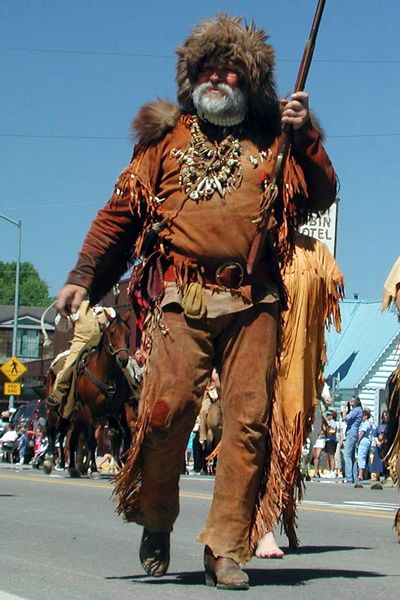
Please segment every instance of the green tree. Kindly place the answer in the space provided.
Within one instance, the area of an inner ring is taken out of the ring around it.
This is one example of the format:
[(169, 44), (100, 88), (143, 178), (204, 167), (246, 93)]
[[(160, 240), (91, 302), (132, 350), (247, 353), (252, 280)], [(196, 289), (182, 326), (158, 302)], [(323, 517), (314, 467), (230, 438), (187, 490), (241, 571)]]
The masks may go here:
[[(47, 306), (55, 300), (49, 294), (49, 286), (40, 276), (35, 267), (30, 262), (20, 262), (20, 269), (19, 304), (27, 306)], [(15, 286), (16, 262), (4, 262), (0, 261), (0, 304), (5, 305), (10, 305), (14, 304)]]

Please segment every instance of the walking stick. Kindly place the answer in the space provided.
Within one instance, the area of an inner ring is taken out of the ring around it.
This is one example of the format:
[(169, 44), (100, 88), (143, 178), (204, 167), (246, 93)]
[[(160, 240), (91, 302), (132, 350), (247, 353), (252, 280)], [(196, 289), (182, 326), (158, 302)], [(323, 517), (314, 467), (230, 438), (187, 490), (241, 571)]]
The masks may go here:
[[(251, 246), (247, 263), (247, 273), (250, 275), (254, 272), (260, 260), (266, 242), (267, 232), (267, 224), (271, 214), (271, 209), (278, 196), (279, 186), (283, 167), (289, 151), (292, 131), (292, 126), (286, 123), (283, 127), (280, 145), (274, 165), (271, 181), (268, 186), (267, 191), (269, 197), (267, 201), (257, 225), (257, 230)], [(319, 27), (326, 0), (319, 0), (315, 13), (311, 29), (310, 35), (305, 45), (293, 93), (303, 91), (311, 63)]]

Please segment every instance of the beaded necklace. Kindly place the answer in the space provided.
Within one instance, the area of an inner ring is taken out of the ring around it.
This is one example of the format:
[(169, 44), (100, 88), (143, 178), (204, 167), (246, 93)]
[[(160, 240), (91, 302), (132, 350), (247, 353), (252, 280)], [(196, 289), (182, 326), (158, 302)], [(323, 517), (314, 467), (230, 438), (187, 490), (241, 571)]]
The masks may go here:
[(186, 150), (176, 149), (171, 150), (171, 156), (177, 160), (181, 168), (179, 181), (185, 192), (192, 201), (209, 200), (216, 191), (221, 198), (225, 198), (226, 193), (237, 189), (240, 185), (243, 177), (242, 166), (240, 161), (241, 149), (239, 140), (230, 134), (220, 142), (210, 143), (200, 129), (197, 117), (193, 116), (191, 124), (191, 139)]

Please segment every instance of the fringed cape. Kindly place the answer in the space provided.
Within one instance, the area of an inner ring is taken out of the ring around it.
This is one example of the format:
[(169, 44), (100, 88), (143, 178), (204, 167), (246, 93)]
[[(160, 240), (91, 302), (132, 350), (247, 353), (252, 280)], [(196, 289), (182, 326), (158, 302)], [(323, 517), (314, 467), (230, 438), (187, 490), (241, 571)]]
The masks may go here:
[(325, 326), (333, 323), (338, 333), (341, 327), (339, 301), (343, 294), (343, 277), (333, 257), (325, 245), (307, 236), (296, 234), (293, 262), (283, 271), (283, 279), (288, 293), (288, 310), (283, 313), (282, 344), (277, 375), (270, 433), (270, 444), (271, 460), (265, 471), (265, 476), (258, 500), (251, 537), (252, 548), (269, 531), (273, 531), (277, 523), (281, 521), (292, 548), (299, 544), (296, 533), (296, 489), (298, 498), (302, 498), (302, 482), (299, 469), (302, 450), (314, 419), (315, 406), (323, 388), (323, 368), (326, 361), (326, 352), (324, 334)]

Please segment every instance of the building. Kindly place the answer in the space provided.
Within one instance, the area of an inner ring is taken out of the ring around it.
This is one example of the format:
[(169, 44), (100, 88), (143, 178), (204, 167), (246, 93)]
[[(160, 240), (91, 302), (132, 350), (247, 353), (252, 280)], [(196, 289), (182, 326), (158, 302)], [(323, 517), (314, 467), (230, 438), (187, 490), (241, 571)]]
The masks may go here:
[[(15, 397), (15, 405), (37, 398), (39, 390), (43, 389), (45, 376), (48, 367), (54, 355), (54, 325), (55, 309), (51, 308), (44, 316), (43, 325), (49, 339), (49, 344), (44, 345), (44, 340), (41, 323), (42, 316), (46, 309), (42, 307), (32, 307), (20, 306), (18, 310), (17, 345), (16, 354), (20, 361), (29, 369), (20, 382), (22, 386), (22, 393), (20, 397)], [(14, 315), (14, 305), (1, 305), (0, 310), (0, 364), (5, 363), (12, 355), (12, 346)], [(9, 398), (4, 395), (4, 382), (8, 380), (0, 371), (0, 405), (2, 410), (8, 407)]]
[(337, 334), (333, 329), (327, 332), (328, 362), (325, 368), (325, 375), (335, 399), (335, 406), (340, 407), (341, 402), (350, 400), (353, 395), (359, 396), (363, 406), (370, 409), (376, 422), (385, 406), (385, 388), (388, 377), (394, 370), (400, 359), (400, 323), (394, 311), (387, 311), (381, 312), (379, 301), (370, 302), (355, 300), (343, 300), (340, 304), (342, 319), (342, 334)]

